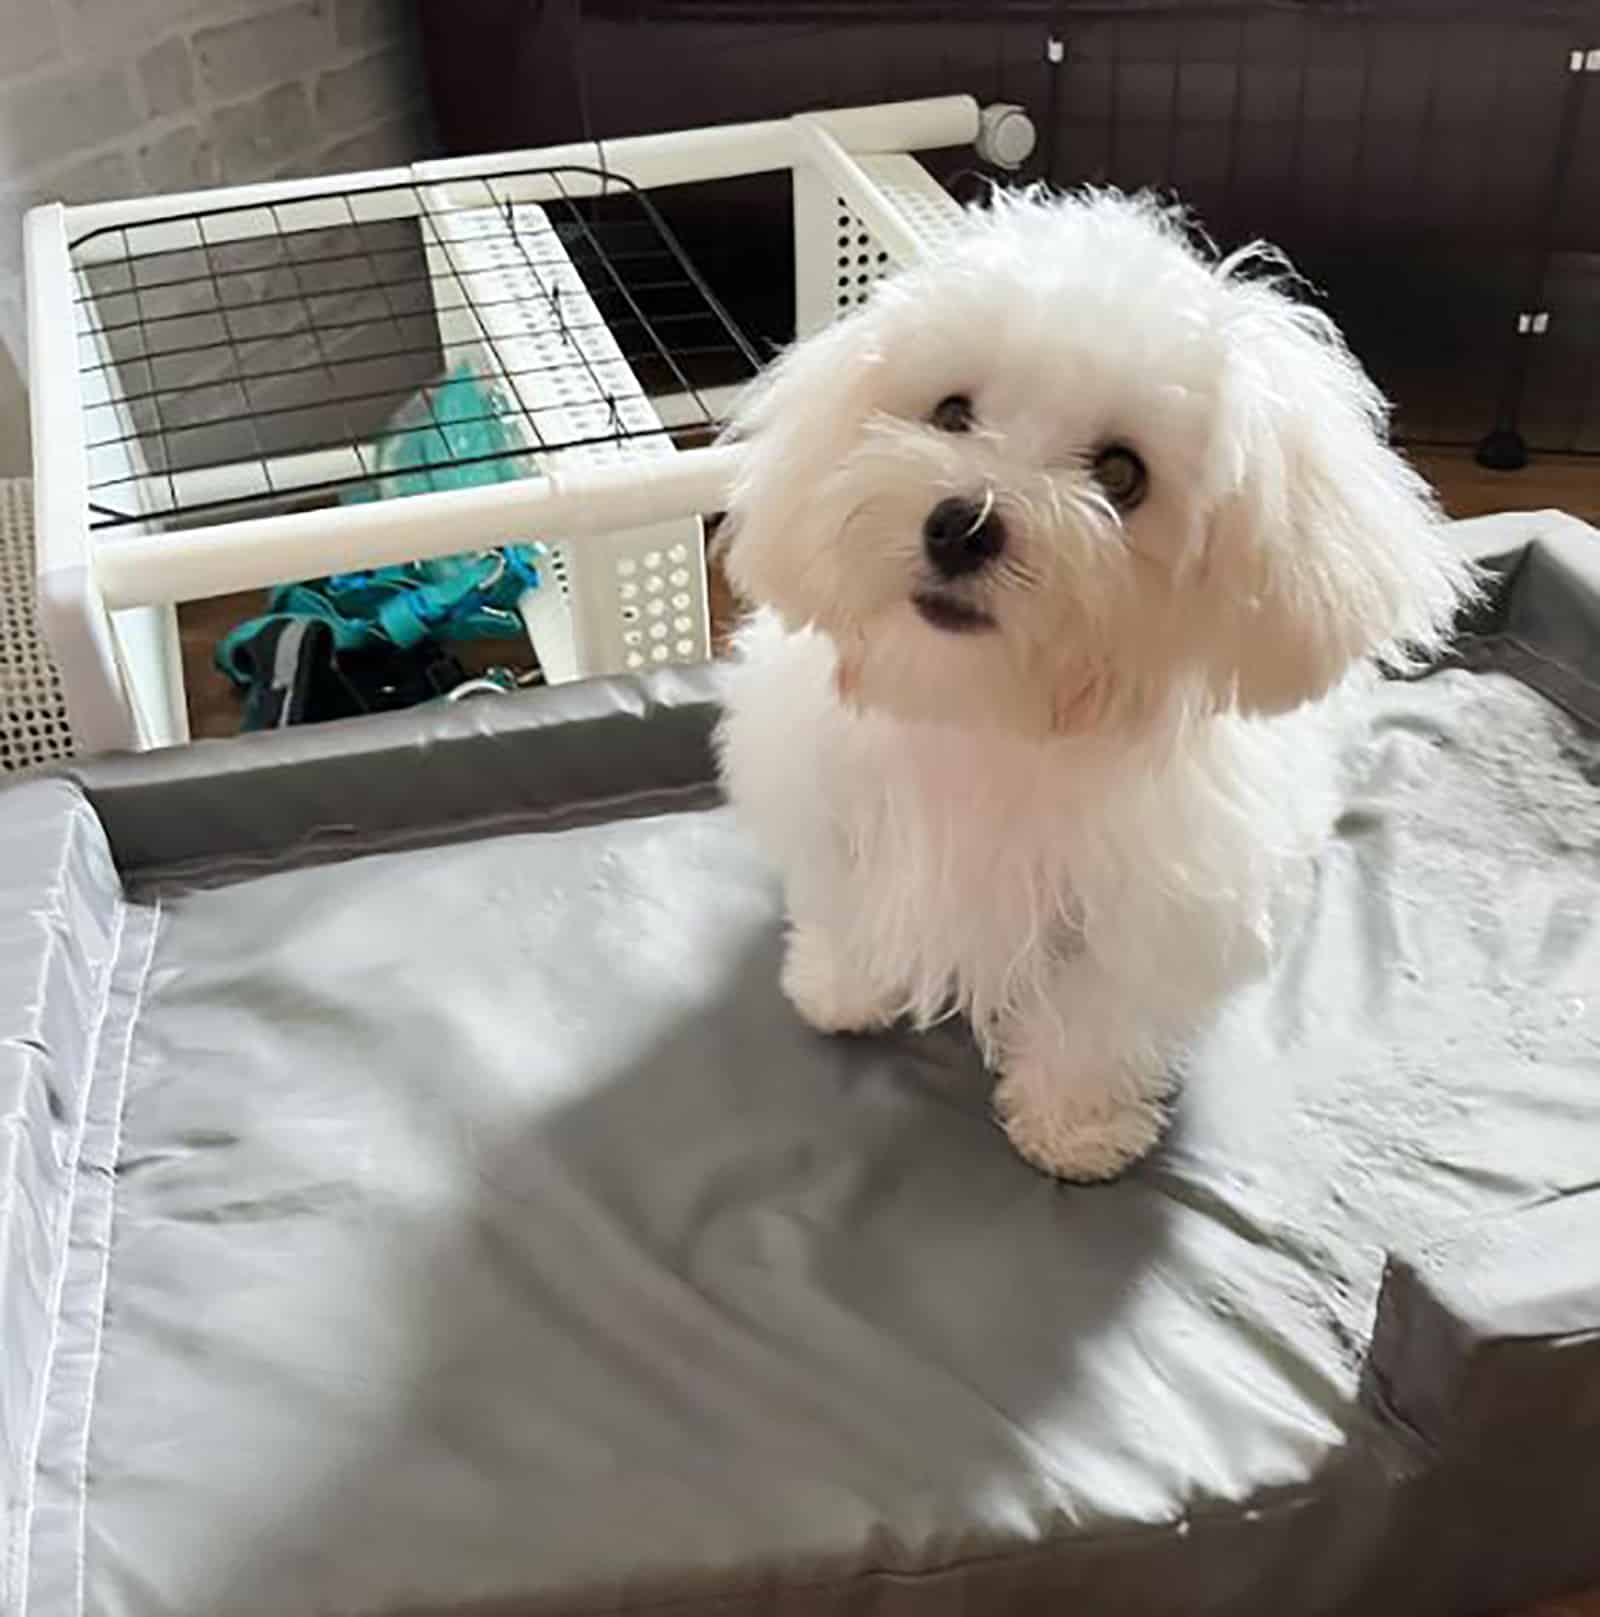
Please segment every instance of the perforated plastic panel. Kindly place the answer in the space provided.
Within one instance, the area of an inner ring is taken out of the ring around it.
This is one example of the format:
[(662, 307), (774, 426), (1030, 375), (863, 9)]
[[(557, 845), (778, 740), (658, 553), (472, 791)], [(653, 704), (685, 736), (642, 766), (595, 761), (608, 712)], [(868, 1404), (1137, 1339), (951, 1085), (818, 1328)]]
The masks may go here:
[(35, 624), (35, 568), (31, 482), (24, 480), (0, 480), (0, 769), (14, 770), (71, 756), (76, 751), (58, 675)]
[(521, 609), (547, 681), (555, 683), (595, 673), (636, 672), (668, 664), (701, 661), (708, 656), (710, 625), (702, 526), (696, 519), (550, 545), (550, 585), (524, 598)]
[[(794, 174), (794, 196), (797, 254), (797, 334), (806, 335), (865, 301), (878, 280), (897, 266), (889, 252), (841, 194), (813, 171), (801, 169)], [(930, 245), (960, 226), (961, 208), (913, 157), (893, 155), (861, 160), (861, 166), (909, 225)]]
[[(528, 202), (473, 208), (445, 189), (430, 194), (431, 205), (442, 195), (452, 204), (438, 213), (437, 240), (426, 249), (435, 273), (436, 317), (447, 352), (476, 351), (478, 371), (502, 376), (505, 393), (517, 401), (534, 461), (546, 472), (651, 460), (675, 453), (672, 441), (544, 209)], [(551, 542), (547, 586), (523, 601), (523, 616), (546, 678), (552, 682), (709, 658), (709, 617), (702, 526), (696, 517), (588, 539)], [(544, 448), (551, 439), (572, 447)]]
[(844, 197), (835, 195), (837, 234), (835, 238), (835, 303), (838, 313), (845, 313), (851, 306), (866, 301), (873, 285), (891, 266), (890, 255), (882, 249), (875, 236), (853, 211)]

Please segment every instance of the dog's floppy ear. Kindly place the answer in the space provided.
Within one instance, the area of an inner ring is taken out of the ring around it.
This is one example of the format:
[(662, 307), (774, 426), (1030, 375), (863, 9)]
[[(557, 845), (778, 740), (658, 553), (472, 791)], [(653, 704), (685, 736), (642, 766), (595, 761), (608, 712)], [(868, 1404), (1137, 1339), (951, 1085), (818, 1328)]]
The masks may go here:
[(744, 454), (718, 539), (730, 583), (745, 600), (775, 606), (791, 628), (799, 627), (815, 615), (804, 567), (807, 514), (818, 483), (846, 456), (859, 430), (866, 392), (877, 361), (875, 347), (867, 335), (871, 313), (866, 309), (839, 320), (790, 348), (757, 379), (736, 409), (722, 441), (741, 445)]
[(1218, 421), (1219, 491), (1200, 564), (1208, 608), (1207, 672), (1218, 698), (1247, 711), (1280, 712), (1323, 694), (1356, 660), (1370, 655), (1402, 667), (1445, 639), (1471, 572), (1450, 548), (1427, 484), (1385, 443), (1386, 404), (1324, 316), (1260, 282), (1229, 286), (1228, 372)]

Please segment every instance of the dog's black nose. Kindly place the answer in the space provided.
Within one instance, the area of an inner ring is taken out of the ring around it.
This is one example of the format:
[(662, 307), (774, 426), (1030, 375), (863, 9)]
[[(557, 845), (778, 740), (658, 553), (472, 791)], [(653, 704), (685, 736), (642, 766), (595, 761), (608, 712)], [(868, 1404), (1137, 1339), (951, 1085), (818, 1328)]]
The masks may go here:
[(991, 499), (981, 504), (965, 497), (950, 497), (940, 501), (927, 516), (924, 525), (924, 549), (930, 563), (943, 577), (952, 578), (980, 570), (1003, 551), (1006, 537), (1003, 523)]

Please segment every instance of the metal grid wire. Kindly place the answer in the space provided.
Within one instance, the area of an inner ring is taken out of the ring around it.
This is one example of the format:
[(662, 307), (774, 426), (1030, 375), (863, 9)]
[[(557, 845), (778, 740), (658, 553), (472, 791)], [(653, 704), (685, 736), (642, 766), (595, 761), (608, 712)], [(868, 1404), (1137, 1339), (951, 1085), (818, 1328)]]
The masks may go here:
[(274, 204), (243, 204), (96, 231), (72, 242), (93, 529), (160, 526), (525, 475), (554, 460), (662, 453), (707, 442), (720, 427), (715, 390), (750, 379), (760, 361), (645, 195), (624, 178), (599, 170), (568, 167), (512, 170), (467, 179), (320, 193)]

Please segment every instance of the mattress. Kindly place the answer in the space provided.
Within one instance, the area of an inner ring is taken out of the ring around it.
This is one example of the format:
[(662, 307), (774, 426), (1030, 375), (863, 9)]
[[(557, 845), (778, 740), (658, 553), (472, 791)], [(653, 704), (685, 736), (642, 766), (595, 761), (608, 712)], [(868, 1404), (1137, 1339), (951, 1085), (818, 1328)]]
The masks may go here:
[(988, 1116), (988, 1084), (961, 1028), (829, 1041), (801, 1026), (776, 989), (781, 914), (774, 878), (719, 804), (709, 747), (715, 688), (699, 674), (595, 684), (56, 770), (0, 791), (0, 1612), (138, 1617), (820, 1613), (1449, 1614), (1489, 1611), (1600, 1576), (1600, 534), (1550, 513), (1461, 527), (1496, 582), (1446, 666), (1374, 696), (1337, 835), (1320, 862), (1313, 912), (1269, 980), (1237, 1001), (1194, 1055), (1169, 1140), (1122, 1182), (1092, 1190), (1049, 1183), (1015, 1158)]

